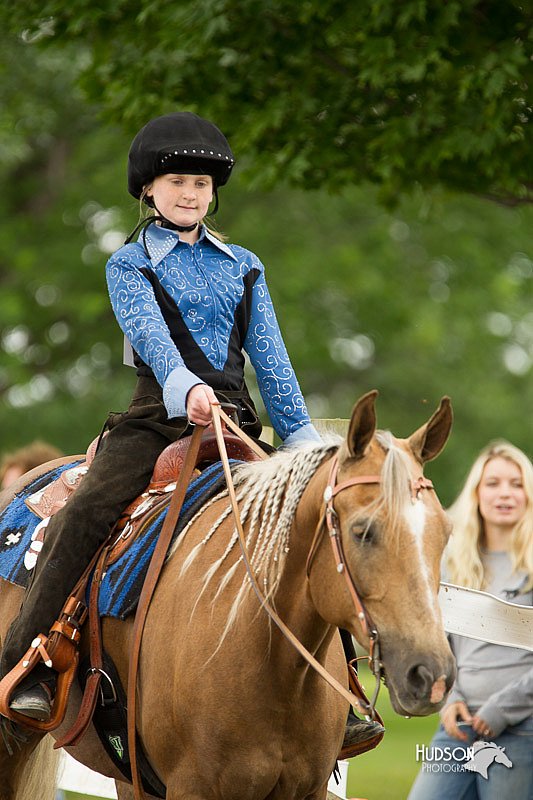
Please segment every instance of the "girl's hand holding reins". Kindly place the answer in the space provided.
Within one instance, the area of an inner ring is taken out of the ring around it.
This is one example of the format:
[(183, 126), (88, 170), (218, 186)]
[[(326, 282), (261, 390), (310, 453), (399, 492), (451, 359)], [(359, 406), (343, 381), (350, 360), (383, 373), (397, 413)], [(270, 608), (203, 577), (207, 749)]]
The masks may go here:
[(205, 384), (197, 384), (190, 389), (187, 396), (186, 408), (189, 421), (195, 424), (206, 426), (210, 423), (212, 418), (211, 407), (211, 402), (217, 402), (216, 396), (211, 387)]
[(465, 703), (460, 700), (444, 707), (440, 713), (441, 721), (446, 732), (450, 736), (456, 738), (462, 741), (467, 741), (468, 737), (466, 733), (461, 730), (458, 726), (458, 720), (462, 720), (468, 724), (472, 724), (472, 718), (468, 709)]

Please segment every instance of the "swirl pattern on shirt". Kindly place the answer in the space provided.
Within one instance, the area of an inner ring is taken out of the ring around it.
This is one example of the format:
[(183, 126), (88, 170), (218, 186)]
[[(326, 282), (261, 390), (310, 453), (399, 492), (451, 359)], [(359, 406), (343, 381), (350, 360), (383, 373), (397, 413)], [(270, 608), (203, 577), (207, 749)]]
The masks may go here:
[(263, 266), (255, 254), (237, 245), (217, 245), (204, 236), (192, 247), (166, 232), (164, 240), (157, 231), (148, 241), (151, 246), (149, 260), (140, 243), (124, 246), (110, 258), (107, 268), (107, 279), (111, 303), (121, 329), (144, 362), (149, 365), (162, 387), (173, 368), (186, 366), (184, 360), (175, 344), (157, 301), (152, 283), (141, 270), (150, 270), (176, 306), (193, 339), (216, 370), (223, 370), (228, 358), (228, 350), (236, 313), (244, 293), (244, 278), (252, 269), (258, 273), (252, 291), (251, 315), (244, 346), (256, 373), (260, 392), (273, 426), (282, 439), (310, 421), (279, 327), (265, 280)]

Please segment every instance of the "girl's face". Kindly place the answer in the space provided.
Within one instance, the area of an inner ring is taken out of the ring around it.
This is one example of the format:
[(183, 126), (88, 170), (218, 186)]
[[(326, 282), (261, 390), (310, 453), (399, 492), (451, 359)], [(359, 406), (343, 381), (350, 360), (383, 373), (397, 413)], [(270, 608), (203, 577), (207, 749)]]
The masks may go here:
[(147, 190), (147, 196), (151, 197), (157, 210), (168, 220), (179, 226), (188, 226), (200, 221), (206, 214), (213, 196), (213, 181), (211, 176), (205, 175), (183, 175), (171, 173), (156, 177), (151, 185)]
[(521, 470), (515, 462), (505, 458), (498, 456), (488, 461), (484, 468), (478, 488), (478, 501), (480, 514), (485, 524), (485, 529), (489, 527), (512, 530), (524, 515), (527, 504), (527, 496), (523, 486), (523, 482)]

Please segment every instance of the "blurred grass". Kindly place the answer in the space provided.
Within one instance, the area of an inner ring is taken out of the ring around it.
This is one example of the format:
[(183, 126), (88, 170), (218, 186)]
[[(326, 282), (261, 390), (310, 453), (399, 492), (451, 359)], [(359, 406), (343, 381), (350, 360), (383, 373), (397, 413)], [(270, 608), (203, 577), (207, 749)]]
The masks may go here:
[[(381, 744), (370, 752), (351, 760), (348, 771), (347, 798), (363, 798), (367, 800), (405, 800), (419, 768), (416, 759), (416, 745), (429, 743), (438, 725), (438, 715), (406, 719), (397, 715), (392, 709), (387, 689), (382, 686), (377, 705), (379, 711), (384, 720), (386, 732)], [(369, 697), (373, 691), (374, 681), (366, 665), (360, 668), (360, 676)]]
[(64, 796), (65, 800), (104, 800), (104, 798), (92, 796), (92, 795), (81, 794), (69, 791), (65, 791)]
[[(382, 686), (378, 702), (378, 709), (384, 720), (386, 731), (383, 741), (376, 749), (350, 761), (348, 774), (347, 797), (369, 800), (405, 800), (419, 768), (416, 759), (416, 744), (429, 744), (438, 724), (438, 715), (422, 718), (406, 719), (397, 715), (392, 709), (387, 689)], [(369, 696), (373, 690), (374, 682), (368, 669), (365, 665), (360, 668), (360, 676)], [(100, 800), (102, 799), (65, 791), (65, 800)]]

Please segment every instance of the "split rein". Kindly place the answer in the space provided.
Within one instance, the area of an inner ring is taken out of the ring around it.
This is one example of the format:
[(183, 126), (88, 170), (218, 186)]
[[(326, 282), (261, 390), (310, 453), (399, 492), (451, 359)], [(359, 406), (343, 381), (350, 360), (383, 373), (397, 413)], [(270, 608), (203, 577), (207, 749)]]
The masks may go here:
[[(307, 561), (307, 573), (308, 577), (324, 531), (327, 529), (337, 565), (337, 571), (344, 575), (361, 626), (370, 643), (368, 661), (376, 682), (374, 693), (369, 703), (348, 690), (328, 672), (302, 644), (281, 619), (268, 602), (257, 583), (249, 558), (223, 434), (222, 421), (240, 438), (247, 443), (255, 444), (222, 410), (219, 403), (212, 403), (212, 419), (233, 513), (244, 564), (253, 589), (260, 603), (270, 618), (301, 655), (339, 694), (368, 719), (374, 719), (375, 707), (383, 675), (383, 666), (380, 656), (379, 634), (365, 606), (352, 578), (345, 556), (340, 533), (339, 519), (333, 504), (334, 499), (341, 491), (356, 485), (381, 483), (381, 477), (377, 475), (359, 476), (337, 483), (339, 466), (337, 453), (332, 459), (326, 488), (324, 494), (325, 510), (318, 523)], [(422, 489), (432, 489), (434, 484), (428, 479), (420, 476), (411, 486), (412, 496), (415, 500)], [(261, 453), (261, 458), (268, 458), (265, 453)]]

